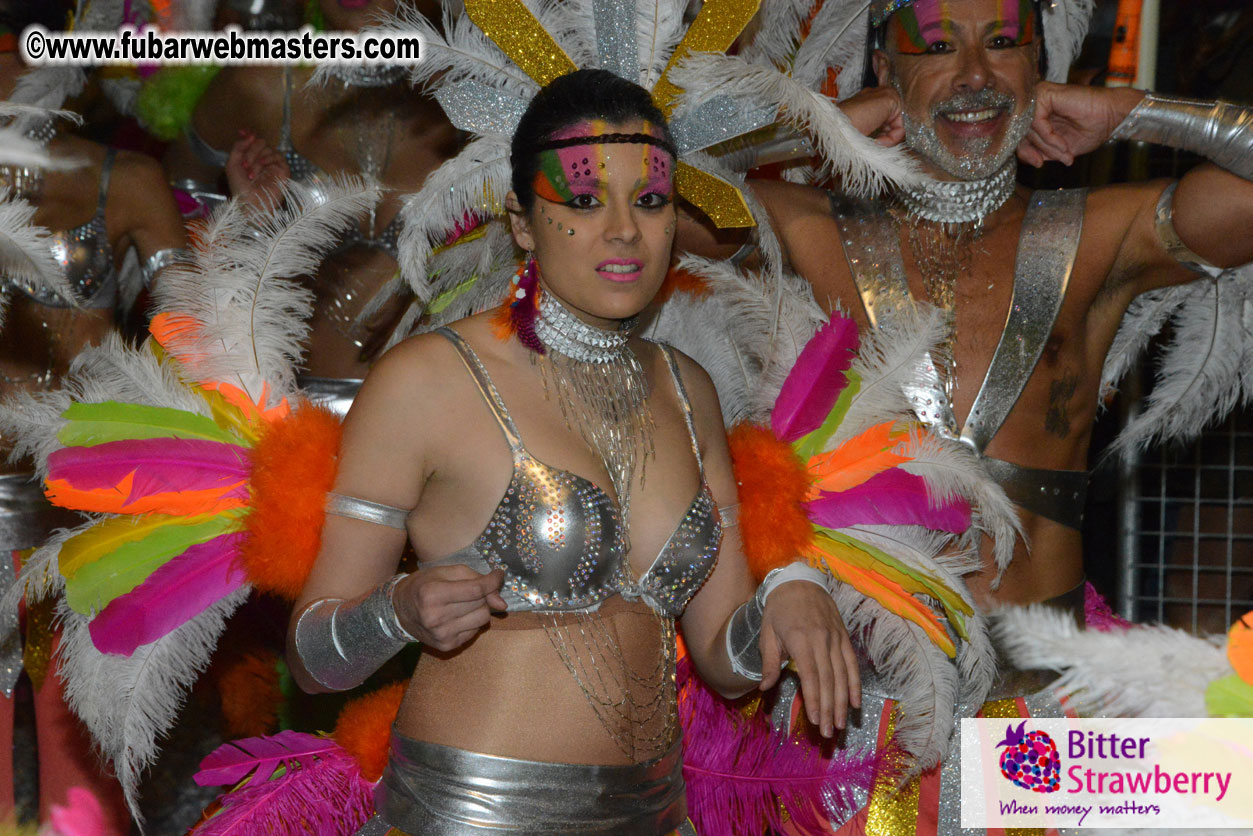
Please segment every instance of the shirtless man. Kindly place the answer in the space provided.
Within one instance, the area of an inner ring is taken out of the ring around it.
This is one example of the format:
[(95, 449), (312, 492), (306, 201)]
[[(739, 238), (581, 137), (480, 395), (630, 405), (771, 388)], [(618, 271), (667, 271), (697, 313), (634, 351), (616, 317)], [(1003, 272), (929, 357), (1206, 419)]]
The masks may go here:
[[(1242, 107), (1155, 101), (1140, 91), (1059, 85), (1041, 81), (1039, 13), (1030, 0), (920, 0), (894, 12), (883, 1), (870, 4), (881, 13), (872, 60), (877, 83), (841, 105), (860, 130), (890, 146), (904, 141), (910, 154), (939, 184), (924, 192), (899, 192), (878, 203), (844, 204), (819, 189), (765, 181), (751, 184), (770, 215), (792, 269), (811, 282), (816, 299), (829, 309), (839, 303), (864, 325), (891, 320), (891, 264), (898, 249), (909, 293), (952, 310), (951, 365), (937, 358), (936, 404), (947, 392), (957, 421), (938, 420), (986, 455), (990, 471), (1020, 507), (1025, 538), (996, 590), (991, 562), (968, 580), (976, 596), (989, 604), (1046, 601), (1080, 587), (1083, 576), (1080, 528), (1086, 463), (1104, 359), (1128, 304), (1140, 293), (1198, 278), (1182, 261), (1229, 267), (1253, 261), (1253, 113)], [(1112, 138), (1141, 139), (1193, 150), (1212, 160), (1177, 180), (1124, 184), (1072, 193), (1038, 193), (1045, 206), (1029, 211), (1036, 197), (1013, 181), (1014, 155), (1034, 166), (1053, 159), (1067, 164)], [(1002, 352), (1000, 381), (983, 382), (1001, 339), (1023, 351)], [(1006, 323), (1012, 297), (1024, 316)], [(1015, 294), (1015, 261), (1026, 262)], [(872, 254), (866, 248), (877, 233), (883, 244)], [(1055, 317), (1048, 297), (1061, 297)], [(982, 386), (979, 415), (970, 416)]]

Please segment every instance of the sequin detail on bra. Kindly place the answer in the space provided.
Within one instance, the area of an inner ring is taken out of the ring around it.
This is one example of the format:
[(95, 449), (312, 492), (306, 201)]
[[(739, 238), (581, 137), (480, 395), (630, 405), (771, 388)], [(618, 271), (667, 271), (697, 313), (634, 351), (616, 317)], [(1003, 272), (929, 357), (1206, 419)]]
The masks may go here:
[[(49, 244), (54, 259), (60, 267), (69, 286), (75, 293), (77, 303), (87, 308), (114, 308), (118, 298), (117, 274), (113, 262), (113, 253), (104, 219), (111, 173), (117, 149), (107, 148), (102, 164), (95, 215), (85, 223), (68, 230), (53, 232)], [(66, 308), (71, 305), (53, 291), (14, 281), (13, 286), (29, 298), (47, 307)]]
[[(511, 611), (560, 611), (593, 610), (612, 594), (645, 601), (653, 610), (665, 616), (678, 617), (712, 571), (721, 539), (721, 523), (701, 469), (702, 487), (649, 569), (636, 582), (632, 577), (624, 547), (624, 534), (618, 510), (604, 490), (585, 478), (540, 462), (526, 450), (504, 403), (477, 355), (453, 330), (444, 328), (437, 331), (455, 346), (507, 439), (513, 458), (513, 477), (483, 533), (469, 546), (433, 563), (440, 564), (462, 563), (483, 570), (503, 568), (507, 574), (501, 591)], [(684, 413), (699, 467), (700, 457), (688, 402), (670, 349), (662, 345)]]

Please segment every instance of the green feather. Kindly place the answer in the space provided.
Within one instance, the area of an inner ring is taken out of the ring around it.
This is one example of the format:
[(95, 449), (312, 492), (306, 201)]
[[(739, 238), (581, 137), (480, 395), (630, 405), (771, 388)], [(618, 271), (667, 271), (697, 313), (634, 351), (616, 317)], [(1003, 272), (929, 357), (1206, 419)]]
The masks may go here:
[(58, 432), (58, 438), (64, 445), (87, 447), (114, 441), (159, 438), (201, 439), (237, 444), (242, 440), (220, 427), (212, 419), (179, 409), (107, 401), (102, 403), (74, 403), (61, 415), (69, 422)]
[(875, 559), (880, 565), (874, 569), (909, 591), (928, 595), (939, 600), (955, 630), (961, 638), (968, 639), (964, 617), (974, 611), (959, 595), (940, 580), (910, 567), (883, 551), (846, 534), (819, 526), (814, 526), (817, 530), (834, 540), (863, 552)]
[(108, 555), (81, 567), (66, 583), (66, 602), (76, 612), (86, 615), (98, 612), (114, 599), (134, 589), (158, 568), (190, 547), (242, 527), (238, 513), (226, 513), (195, 524), (185, 525), (175, 523), (159, 528), (141, 540), (125, 543)]
[(805, 462), (819, 453), (824, 452), (826, 445), (843, 420), (852, 402), (860, 390), (861, 378), (856, 372), (849, 370), (844, 372), (847, 383), (828, 415), (819, 427), (794, 442), (794, 449), (801, 460)]
[(1206, 707), (1209, 714), (1214, 717), (1253, 717), (1253, 685), (1245, 682), (1239, 675), (1233, 674), (1211, 682), (1206, 691), (1205, 696)]

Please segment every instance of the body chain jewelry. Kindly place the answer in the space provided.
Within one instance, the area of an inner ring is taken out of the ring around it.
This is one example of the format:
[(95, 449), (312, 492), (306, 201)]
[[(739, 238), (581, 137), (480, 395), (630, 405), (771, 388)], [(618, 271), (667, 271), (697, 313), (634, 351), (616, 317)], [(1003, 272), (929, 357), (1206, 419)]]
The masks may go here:
[(647, 398), (647, 386), (641, 365), (627, 342), (636, 320), (626, 320), (618, 331), (599, 329), (580, 320), (549, 293), (541, 293), (533, 331), (547, 350), (544, 355), (532, 354), (532, 360), (539, 364), (547, 398), (555, 395), (568, 428), (577, 430), (605, 465), (616, 493), (624, 532), (629, 530), (631, 488), (638, 468), (642, 485), (646, 460), (654, 454), (653, 436), (654, 424)]
[(920, 271), (924, 289), (931, 304), (946, 312), (948, 324), (945, 340), (932, 355), (946, 394), (951, 404), (957, 385), (955, 351), (956, 284), (959, 276), (970, 271), (973, 261), (973, 245), (981, 238), (985, 218), (1005, 203), (1014, 192), (1016, 164), (1011, 157), (991, 178), (971, 181), (930, 182), (918, 187), (898, 191), (892, 214), (898, 225), (905, 228), (911, 250)]

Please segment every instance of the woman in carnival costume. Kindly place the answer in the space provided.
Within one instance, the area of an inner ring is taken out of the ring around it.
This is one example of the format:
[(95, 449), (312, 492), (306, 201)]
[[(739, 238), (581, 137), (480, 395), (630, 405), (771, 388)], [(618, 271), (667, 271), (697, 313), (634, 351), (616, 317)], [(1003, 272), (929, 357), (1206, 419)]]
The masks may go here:
[[(734, 535), (718, 542), (736, 492), (713, 388), (698, 366), (670, 349), (631, 337), (634, 318), (652, 301), (669, 267), (675, 224), (673, 173), (676, 154), (663, 117), (645, 90), (605, 71), (585, 70), (556, 79), (531, 102), (512, 139), (513, 189), (508, 198), (514, 239), (528, 254), (511, 305), (403, 344), (373, 369), (346, 422), (339, 474), (319, 557), (294, 614), (289, 653), (299, 682), (311, 689), (350, 689), (411, 640), (427, 646), (396, 720), (389, 765), (376, 796), (381, 820), (404, 833), (550, 832), (661, 833), (680, 827), (686, 819), (674, 685), (675, 620), (681, 618), (687, 649), (704, 679), (729, 697), (774, 684), (780, 659), (790, 656), (800, 671), (812, 720), (830, 737), (857, 696), (855, 664), (823, 575), (802, 562), (771, 575), (756, 594)], [(393, 575), (407, 527), (419, 555), (444, 555), (409, 575)], [(529, 711), (541, 701), (551, 722), (537, 728)], [(423, 394), (442, 386), (438, 403)]]

